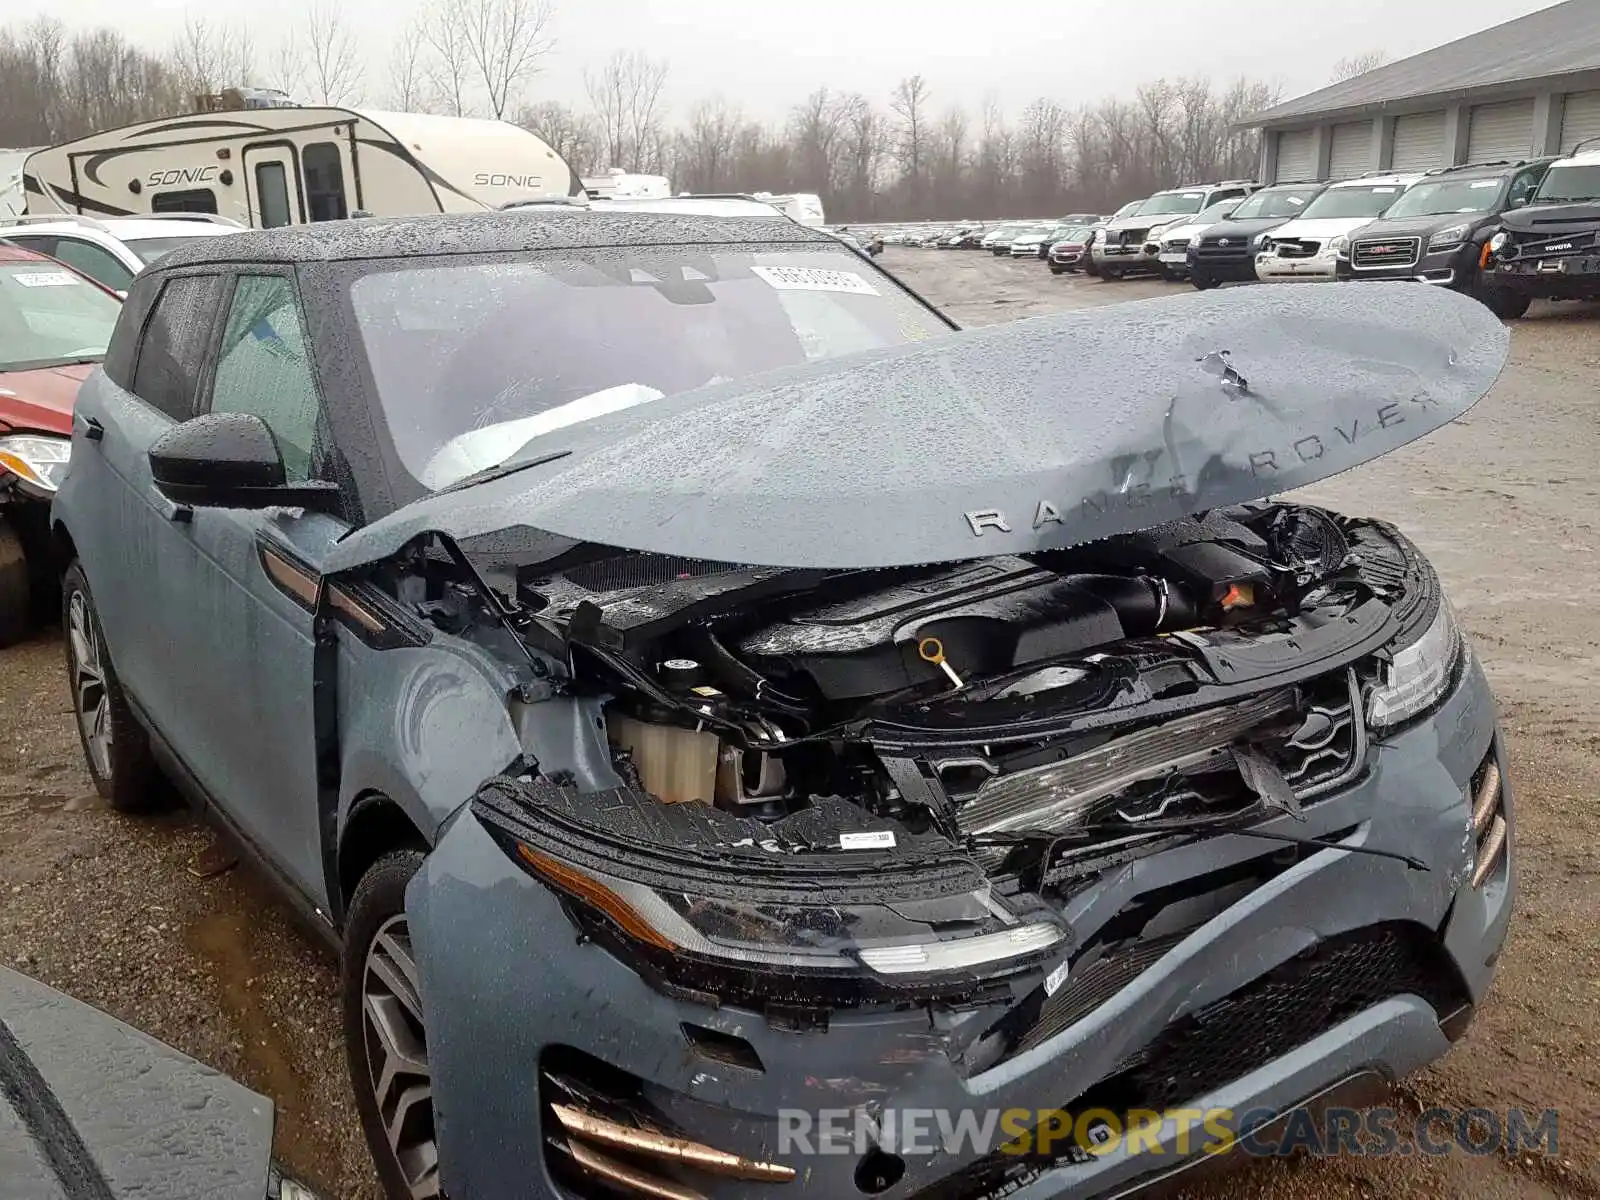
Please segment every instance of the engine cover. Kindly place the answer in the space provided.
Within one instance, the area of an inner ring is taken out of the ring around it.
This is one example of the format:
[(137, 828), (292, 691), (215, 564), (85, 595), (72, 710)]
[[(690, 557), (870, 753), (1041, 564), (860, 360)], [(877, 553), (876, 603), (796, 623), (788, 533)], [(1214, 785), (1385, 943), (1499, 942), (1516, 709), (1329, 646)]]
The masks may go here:
[(946, 663), (964, 679), (1113, 642), (1125, 635), (1115, 606), (1083, 584), (1021, 558), (1005, 556), (959, 565), (841, 602), (798, 612), (745, 637), (738, 650), (757, 669), (777, 677), (806, 674), (825, 697), (840, 700), (879, 695), (943, 677), (942, 669), (919, 655), (919, 642), (930, 637), (940, 640)]

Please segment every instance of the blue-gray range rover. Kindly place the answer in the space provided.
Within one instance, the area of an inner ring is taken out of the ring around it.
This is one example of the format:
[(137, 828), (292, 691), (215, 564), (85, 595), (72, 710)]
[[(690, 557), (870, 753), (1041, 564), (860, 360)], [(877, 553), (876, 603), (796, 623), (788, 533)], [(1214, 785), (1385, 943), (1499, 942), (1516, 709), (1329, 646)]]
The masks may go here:
[(926, 1200), (1125, 1194), (1186, 1165), (1177, 1117), (1140, 1145), (1106, 1135), (1132, 1113), (1225, 1109), (1245, 1131), (1435, 1060), (1461, 1035), (1489, 985), (1515, 890), (1512, 803), (1492, 696), (1431, 566), (1396, 528), (1281, 497), (1454, 421), (1488, 391), (1506, 359), (1508, 334), (1483, 307), (1454, 293), (1374, 283), (1354, 310), (1335, 289), (1193, 294), (960, 331), (874, 263), (785, 218), (603, 213), (550, 205), (515, 213), (356, 221), (233, 235), (174, 252), (134, 282), (103, 367), (84, 386), (52, 523), (65, 555), (67, 658), (84, 750), (99, 790), (121, 810), (147, 806), (160, 771), (237, 835), (339, 948), (350, 1073), (377, 1168), (389, 1197), (881, 1197)]

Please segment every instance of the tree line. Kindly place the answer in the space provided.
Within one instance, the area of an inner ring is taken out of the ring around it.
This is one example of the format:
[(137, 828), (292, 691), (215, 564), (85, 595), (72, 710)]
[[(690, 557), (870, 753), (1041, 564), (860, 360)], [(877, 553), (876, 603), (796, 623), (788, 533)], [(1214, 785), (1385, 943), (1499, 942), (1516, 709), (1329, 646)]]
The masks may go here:
[(314, 0), (272, 45), (258, 44), (247, 29), (192, 15), (164, 53), (151, 52), (107, 28), (76, 30), (49, 16), (0, 30), (0, 146), (42, 146), (113, 126), (190, 111), (196, 96), (243, 84), (282, 89), (304, 103), (360, 104), (406, 111), (499, 117), (538, 132), (583, 175), (614, 169), (668, 176), (677, 191), (817, 191), (832, 218), (845, 221), (1043, 215), (1076, 210), (1102, 211), (1165, 186), (1255, 175), (1259, 137), (1236, 123), (1279, 99), (1277, 86), (1244, 78), (1221, 86), (1203, 78), (1159, 79), (1139, 85), (1130, 96), (1073, 106), (1042, 96), (1012, 115), (992, 98), (973, 110), (940, 100), (935, 83), (918, 74), (899, 81), (885, 105), (858, 94), (820, 87), (778, 120), (757, 120), (726, 95), (706, 95), (675, 114), (667, 105), (668, 63), (643, 52), (623, 50), (584, 71), (583, 95), (560, 100), (531, 101), (533, 79), (553, 50), (550, 0), (432, 0), (397, 36), (378, 78), (370, 77), (369, 56), (330, 0)]

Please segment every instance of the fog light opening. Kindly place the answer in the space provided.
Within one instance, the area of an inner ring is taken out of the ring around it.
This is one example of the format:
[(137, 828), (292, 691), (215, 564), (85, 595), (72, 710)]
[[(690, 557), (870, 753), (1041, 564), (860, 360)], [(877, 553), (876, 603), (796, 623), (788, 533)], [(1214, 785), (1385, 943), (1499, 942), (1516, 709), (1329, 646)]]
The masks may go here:
[(903, 1158), (875, 1148), (865, 1156), (858, 1165), (854, 1177), (859, 1192), (870, 1195), (880, 1194), (892, 1187), (904, 1177), (906, 1167)]

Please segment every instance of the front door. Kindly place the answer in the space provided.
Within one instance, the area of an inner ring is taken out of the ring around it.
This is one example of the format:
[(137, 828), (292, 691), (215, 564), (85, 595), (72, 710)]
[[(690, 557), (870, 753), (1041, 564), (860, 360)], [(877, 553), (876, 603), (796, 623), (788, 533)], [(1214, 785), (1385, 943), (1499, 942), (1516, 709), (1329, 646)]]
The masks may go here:
[[(183, 677), (182, 726), (173, 736), (188, 767), (234, 822), (315, 905), (327, 903), (319, 818), (313, 709), (313, 619), (307, 602), (317, 578), (304, 564), (321, 556), (348, 527), (333, 517), (282, 510), (250, 511), (195, 507), (183, 527), (188, 545), (181, 562), (162, 566), (162, 614), (175, 673)], [(273, 429), (290, 482), (320, 475), (316, 449), (325, 429), (294, 275), (265, 272), (237, 276), (215, 351), (215, 367), (198, 406), (201, 412), (252, 412)]]
[(241, 168), (244, 174), (250, 224), (257, 228), (270, 228), (301, 223), (305, 220), (300, 167), (293, 143), (285, 141), (252, 144), (245, 147), (241, 156)]

